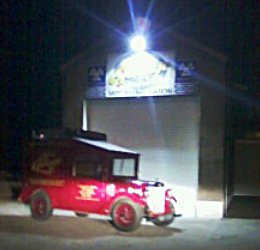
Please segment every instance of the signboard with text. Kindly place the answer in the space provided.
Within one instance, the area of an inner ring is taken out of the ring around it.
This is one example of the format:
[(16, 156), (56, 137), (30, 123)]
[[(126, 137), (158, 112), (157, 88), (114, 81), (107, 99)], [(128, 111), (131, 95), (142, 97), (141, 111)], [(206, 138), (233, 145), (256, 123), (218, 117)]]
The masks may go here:
[(196, 63), (193, 61), (174, 61), (160, 55), (146, 52), (141, 52), (124, 57), (119, 60), (112, 58), (108, 61), (107, 67), (97, 66), (88, 67), (88, 80), (86, 96), (88, 98), (114, 98), (156, 96), (192, 95), (197, 94), (198, 92), (198, 86), (195, 75), (196, 69)]

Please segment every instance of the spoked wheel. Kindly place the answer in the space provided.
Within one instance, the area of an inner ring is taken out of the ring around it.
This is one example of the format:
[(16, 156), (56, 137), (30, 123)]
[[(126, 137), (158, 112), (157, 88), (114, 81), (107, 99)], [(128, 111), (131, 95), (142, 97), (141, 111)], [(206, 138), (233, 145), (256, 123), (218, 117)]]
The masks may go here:
[(171, 224), (174, 220), (174, 215), (172, 214), (173, 215), (168, 215), (168, 218), (162, 221), (158, 220), (160, 219), (156, 219), (152, 222), (156, 225), (159, 226), (167, 226)]
[(30, 200), (30, 206), (31, 214), (34, 219), (41, 220), (45, 220), (49, 218), (52, 214), (51, 202), (48, 196), (45, 192), (41, 191), (39, 191), (32, 195), (32, 196)]
[(129, 232), (134, 230), (139, 227), (143, 214), (141, 207), (130, 200), (126, 199), (125, 199), (118, 201), (114, 206), (112, 210), (112, 223), (114, 227), (121, 231)]
[[(160, 226), (167, 226), (171, 224), (174, 220), (174, 213), (171, 214), (167, 215), (166, 215), (164, 219), (165, 220), (161, 220), (158, 218), (154, 219), (153, 222), (155, 225)], [(174, 210), (174, 208), (172, 204), (171, 205), (172, 210)]]

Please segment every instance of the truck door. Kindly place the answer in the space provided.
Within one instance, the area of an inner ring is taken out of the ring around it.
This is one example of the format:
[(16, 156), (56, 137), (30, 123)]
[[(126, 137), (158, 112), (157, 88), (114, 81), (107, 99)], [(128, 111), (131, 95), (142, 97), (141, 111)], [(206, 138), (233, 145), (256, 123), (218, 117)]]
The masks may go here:
[(70, 196), (74, 209), (78, 211), (95, 213), (99, 211), (103, 204), (105, 200), (105, 186), (102, 180), (102, 171), (103, 167), (101, 163), (97, 162), (93, 162), (83, 159), (77, 159), (73, 166), (73, 176), (71, 184)]

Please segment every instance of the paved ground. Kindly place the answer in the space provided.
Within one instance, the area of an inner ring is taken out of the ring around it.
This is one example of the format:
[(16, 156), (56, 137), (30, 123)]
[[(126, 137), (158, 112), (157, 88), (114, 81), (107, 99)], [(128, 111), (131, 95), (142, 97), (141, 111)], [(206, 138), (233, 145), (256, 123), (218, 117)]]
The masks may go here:
[(57, 216), (52, 218), (46, 222), (38, 222), (33, 220), (29, 217), (15, 217), (5, 216), (0, 218), (0, 250), (9, 250), (14, 249), (18, 250), (33, 249), (41, 250), (52, 249), (52, 250), (65, 249), (75, 250), (92, 249), (106, 250), (109, 249), (157, 249), (222, 249), (259, 249), (260, 243), (260, 228), (259, 221), (249, 220), (201, 220), (181, 219), (169, 228), (159, 228), (154, 226), (142, 225), (137, 231), (130, 233), (124, 233), (116, 231), (110, 224), (104, 221), (89, 219)]
[[(96, 249), (100, 250), (135, 249), (150, 249), (154, 250), (163, 249), (167, 250), (178, 249), (259, 249), (260, 243), (260, 220), (238, 219), (207, 219), (179, 218), (170, 226), (166, 228), (154, 226), (148, 223), (143, 223), (141, 227), (136, 231), (131, 233), (123, 233), (116, 230), (105, 220), (101, 218), (97, 219), (82, 218), (72, 217), (70, 213), (65, 214), (61, 211), (55, 212), (60, 216), (54, 216), (47, 221), (43, 222), (39, 222), (32, 219), (28, 216), (28, 209), (21, 204), (14, 202), (11, 203), (2, 201), (0, 204), (0, 222), (0, 250), (24, 250), (31, 249), (43, 250), (50, 249), (55, 250), (62, 249), (77, 250)], [(10, 214), (16, 210), (16, 214), (21, 213), (15, 216)], [(9, 208), (6, 213), (2, 211)]]
[(105, 220), (106, 218), (93, 215), (88, 218), (81, 218), (75, 217), (73, 213), (59, 210), (54, 211), (54, 216), (47, 221), (43, 222), (39, 222), (31, 219), (28, 207), (12, 199), (4, 193), (0, 199), (0, 250), (44, 250), (48, 249), (57, 250), (63, 249), (68, 250), (84, 250), (88, 249), (109, 250), (147, 249), (156, 250), (161, 249), (165, 250), (192, 249), (242, 249), (250, 249), (255, 250), (260, 249), (260, 220), (252, 219), (207, 219), (185, 218), (177, 218), (173, 224), (166, 228), (153, 226), (151, 223), (143, 222), (141, 226), (137, 231), (130, 233), (123, 233), (116, 230)]

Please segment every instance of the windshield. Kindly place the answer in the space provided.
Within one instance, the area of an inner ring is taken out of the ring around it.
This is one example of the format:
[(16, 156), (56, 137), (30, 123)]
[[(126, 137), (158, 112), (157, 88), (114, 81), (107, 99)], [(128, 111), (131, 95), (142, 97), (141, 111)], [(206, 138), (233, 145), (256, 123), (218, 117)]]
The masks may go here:
[(113, 160), (113, 176), (134, 177), (135, 177), (135, 159), (128, 158), (126, 159), (122, 159), (118, 158)]

